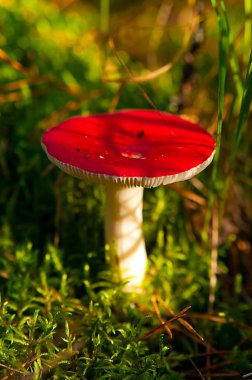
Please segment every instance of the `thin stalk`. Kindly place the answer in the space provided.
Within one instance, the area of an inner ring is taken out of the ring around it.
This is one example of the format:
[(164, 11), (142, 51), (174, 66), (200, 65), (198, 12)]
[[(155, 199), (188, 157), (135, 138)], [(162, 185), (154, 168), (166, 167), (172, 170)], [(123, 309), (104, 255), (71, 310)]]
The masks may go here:
[(233, 169), (235, 160), (240, 143), (243, 130), (247, 121), (250, 109), (252, 97), (252, 50), (251, 48), (250, 55), (247, 70), (247, 72), (245, 81), (243, 94), (240, 111), (237, 126), (234, 137), (233, 146), (229, 163), (229, 167), (228, 174), (230, 175)]
[(110, 0), (100, 0), (100, 27), (102, 35), (107, 35), (109, 30), (109, 25), (110, 7)]
[[(221, 7), (221, 12), (218, 6), (216, 0), (211, 0), (214, 9), (216, 13), (218, 25), (219, 25), (219, 78), (218, 101), (218, 117), (217, 130), (216, 147), (216, 151), (215, 155), (212, 176), (212, 183), (215, 184), (218, 176), (218, 171), (220, 152), (221, 144), (221, 140), (223, 121), (223, 112), (225, 89), (227, 69), (227, 61), (228, 39), (228, 27), (226, 23), (225, 17), (223, 15), (223, 9), (225, 9), (224, 1), (220, 1)], [(212, 201), (213, 204), (213, 198)]]
[(237, 57), (234, 46), (234, 42), (232, 33), (230, 29), (230, 26), (226, 9), (224, 2), (224, 1), (221, 4), (222, 15), (224, 19), (227, 31), (228, 43), (229, 52), (230, 66), (232, 73), (235, 86), (236, 87), (237, 99), (240, 100), (242, 96), (243, 89), (243, 85), (242, 76), (241, 76)]
[(248, 51), (252, 44), (252, 17), (251, 19), (252, 13), (252, 0), (244, 0), (245, 19), (244, 34), (244, 61), (246, 64), (248, 57)]
[(212, 226), (211, 247), (211, 257), (210, 278), (209, 303), (208, 310), (208, 311), (211, 315), (214, 311), (215, 296), (217, 281), (218, 257), (219, 234), (219, 213), (218, 200), (216, 199), (213, 209)]
[(209, 227), (212, 214), (212, 211), (216, 195), (220, 198), (220, 190), (218, 193), (218, 185), (219, 187), (218, 178), (219, 162), (221, 145), (221, 141), (223, 122), (223, 116), (224, 100), (225, 90), (227, 71), (227, 64), (228, 38), (228, 28), (225, 17), (223, 15), (223, 10), (225, 10), (225, 6), (224, 1), (221, 1), (221, 6), (220, 10), (216, 0), (211, 0), (214, 9), (217, 17), (217, 21), (219, 28), (219, 75), (218, 98), (218, 115), (217, 128), (216, 145), (216, 149), (215, 156), (213, 162), (212, 179), (211, 177), (212, 187), (212, 191), (209, 196), (209, 205), (205, 220), (205, 224), (202, 236), (204, 241), (208, 240), (207, 232)]
[[(229, 29), (225, 18), (223, 15), (223, 11), (225, 14), (225, 4), (223, 0), (220, 0), (220, 9), (216, 0), (211, 0), (214, 9), (216, 14), (219, 28), (219, 75), (218, 98), (218, 117), (217, 126), (216, 149), (212, 174), (212, 178), (213, 190), (210, 194), (209, 201), (209, 207), (206, 219), (205, 231), (207, 231), (212, 218), (212, 230), (211, 253), (211, 261), (209, 281), (209, 311), (212, 311), (214, 307), (215, 293), (217, 279), (216, 274), (216, 270), (218, 263), (218, 247), (217, 245), (219, 225), (216, 221), (219, 221), (218, 209), (214, 206), (220, 197), (220, 192), (217, 193), (218, 187), (217, 181), (218, 177), (222, 130), (223, 124), (223, 112), (226, 81), (227, 69), (227, 56), (229, 41)], [(210, 356), (207, 355), (207, 366), (209, 367), (211, 363)], [(207, 354), (209, 353), (209, 345), (207, 348)], [(208, 379), (209, 375), (207, 374), (206, 378)]]

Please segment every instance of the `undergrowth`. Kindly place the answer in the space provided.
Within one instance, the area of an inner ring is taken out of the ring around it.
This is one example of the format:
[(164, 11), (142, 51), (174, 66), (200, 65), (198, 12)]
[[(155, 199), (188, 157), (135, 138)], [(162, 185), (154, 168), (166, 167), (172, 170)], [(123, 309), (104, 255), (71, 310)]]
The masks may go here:
[[(91, 3), (86, 1), (0, 1), (0, 104), (0, 288), (1, 294), (0, 317), (0, 379), (197, 379), (252, 378), (252, 346), (251, 307), (252, 303), (251, 208), (251, 91), (252, 87), (251, 36), (251, 6), (249, 1), (239, 4), (228, 1), (206, 3), (201, 1), (175, 2), (144, 0), (133, 4), (104, 0)], [(149, 257), (148, 270), (142, 292), (135, 294), (124, 293), (124, 284), (117, 279), (117, 268), (111, 267), (103, 236), (104, 190), (101, 185), (89, 184), (66, 176), (50, 164), (40, 146), (40, 137), (44, 130), (73, 115), (105, 112), (123, 108), (153, 108), (181, 114), (199, 122), (216, 137), (217, 149), (214, 164), (189, 182), (144, 191), (144, 230)]]

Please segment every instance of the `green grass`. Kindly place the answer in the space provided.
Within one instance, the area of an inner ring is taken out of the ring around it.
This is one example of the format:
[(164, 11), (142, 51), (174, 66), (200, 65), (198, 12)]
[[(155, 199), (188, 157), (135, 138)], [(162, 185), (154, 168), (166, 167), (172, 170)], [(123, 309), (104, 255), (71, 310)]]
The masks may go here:
[[(112, 1), (74, 2), (12, 0), (0, 3), (0, 236), (0, 379), (210, 379), (239, 378), (251, 372), (252, 364), (251, 336), (252, 271), (251, 240), (251, 102), (252, 92), (251, 29), (251, 6), (249, 1), (239, 5), (227, 0), (206, 4), (201, 12), (190, 2), (174, 2), (170, 10), (163, 2), (140, 1), (133, 4)], [(102, 186), (79, 181), (64, 174), (51, 166), (40, 146), (40, 139), (44, 130), (73, 115), (103, 112), (116, 108), (153, 108), (176, 112), (197, 120), (216, 137), (217, 147), (214, 163), (194, 180), (176, 186), (146, 190), (144, 197), (144, 230), (149, 258), (148, 269), (143, 292), (139, 294), (126, 294), (107, 255), (103, 234), (104, 194)], [(148, 73), (172, 62), (170, 70), (152, 80), (148, 80)], [(142, 77), (140, 83), (106, 81), (105, 78), (126, 78), (130, 75)], [(182, 46), (192, 23), (192, 10), (197, 18), (191, 40)], [(193, 54), (192, 66), (186, 64), (186, 54)], [(197, 40), (197, 32), (203, 32), (203, 39)]]
[(232, 170), (239, 146), (241, 142), (242, 134), (243, 133), (246, 126), (251, 106), (252, 92), (252, 50), (251, 50), (247, 68), (247, 70), (242, 98), (238, 121), (236, 126), (232, 152), (231, 154), (230, 163), (230, 170)]
[(216, 146), (216, 150), (212, 174), (212, 180), (214, 183), (217, 181), (218, 173), (218, 163), (220, 156), (221, 145), (221, 141), (223, 122), (223, 113), (225, 90), (226, 85), (227, 67), (227, 58), (229, 29), (228, 26), (228, 21), (227, 19), (225, 5), (223, 1), (220, 2), (221, 6), (221, 11), (217, 3), (217, 1), (213, 0), (212, 4), (216, 13), (219, 29), (219, 72), (218, 105), (218, 121), (217, 125)]

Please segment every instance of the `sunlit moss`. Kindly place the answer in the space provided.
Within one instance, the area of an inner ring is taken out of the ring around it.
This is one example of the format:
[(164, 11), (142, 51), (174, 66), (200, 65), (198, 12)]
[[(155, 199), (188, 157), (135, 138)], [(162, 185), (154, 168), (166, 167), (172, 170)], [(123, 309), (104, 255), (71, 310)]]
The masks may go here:
[[(85, 115), (123, 108), (154, 108), (180, 113), (200, 123), (212, 133), (216, 133), (218, 90), (218, 44), (219, 32), (215, 14), (210, 3), (205, 3), (201, 18), (206, 32), (199, 49), (193, 52), (193, 36), (183, 45), (184, 39), (190, 31), (195, 2), (186, 0), (179, 2), (110, 2), (109, 23), (100, 33), (100, 1), (5, 0), (0, 3), (0, 67), (0, 153), (0, 371), (3, 378), (12, 376), (55, 379), (67, 378), (72, 379), (182, 379), (200, 375), (192, 363), (203, 372), (202, 377), (215, 376), (213, 363), (231, 377), (234, 370), (239, 371), (237, 378), (250, 371), (249, 344), (251, 313), (251, 280), (249, 225), (251, 220), (250, 169), (251, 136), (245, 130), (229, 192), (238, 196), (232, 199), (225, 189), (227, 177), (226, 169), (232, 148), (232, 134), (236, 127), (239, 108), (232, 106), (237, 101), (231, 62), (227, 62), (228, 78), (224, 102), (224, 129), (219, 176), (213, 184), (211, 180), (211, 167), (199, 176), (197, 181), (179, 185), (185, 192), (164, 187), (144, 191), (144, 230), (148, 255), (148, 270), (142, 291), (136, 294), (125, 293), (114, 266), (108, 258), (103, 227), (105, 195), (102, 186), (85, 182), (63, 175), (49, 163), (40, 146), (41, 132), (66, 118), (79, 114)], [(220, 203), (217, 278), (214, 313), (209, 313), (209, 286), (213, 224), (205, 221), (206, 214), (212, 215), (208, 200), (211, 193), (217, 196)], [(243, 50), (243, 29), (245, 17), (242, 4), (226, 0), (234, 42), (234, 49), (244, 82), (245, 64)], [(202, 342), (176, 318), (168, 325), (173, 335), (173, 340), (162, 325), (187, 306), (191, 306), (184, 319), (207, 340)], [(172, 61), (183, 46), (179, 58), (169, 70), (151, 80), (145, 77)], [(200, 197), (202, 203), (187, 198), (188, 192)], [(240, 182), (245, 191), (237, 191), (236, 181)], [(145, 334), (154, 329), (154, 333), (144, 340)], [(131, 80), (135, 75), (140, 78), (138, 84)], [(206, 369), (206, 355), (210, 362)]]

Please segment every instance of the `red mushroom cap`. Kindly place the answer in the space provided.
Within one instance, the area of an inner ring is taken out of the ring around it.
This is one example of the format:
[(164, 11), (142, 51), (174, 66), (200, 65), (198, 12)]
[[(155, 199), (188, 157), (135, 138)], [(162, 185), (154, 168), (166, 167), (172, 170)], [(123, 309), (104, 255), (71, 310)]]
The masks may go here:
[(45, 132), (42, 138), (42, 145), (50, 160), (66, 172), (79, 178), (91, 178), (102, 182), (109, 181), (134, 186), (153, 187), (187, 179), (197, 174), (210, 164), (213, 158), (215, 147), (215, 140), (201, 126), (177, 116), (153, 110), (125, 110), (112, 113), (85, 117), (75, 117), (67, 120)]

